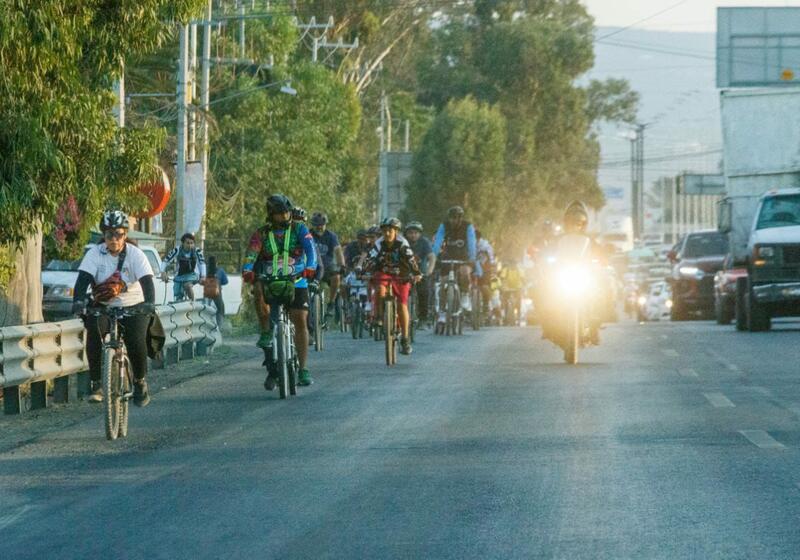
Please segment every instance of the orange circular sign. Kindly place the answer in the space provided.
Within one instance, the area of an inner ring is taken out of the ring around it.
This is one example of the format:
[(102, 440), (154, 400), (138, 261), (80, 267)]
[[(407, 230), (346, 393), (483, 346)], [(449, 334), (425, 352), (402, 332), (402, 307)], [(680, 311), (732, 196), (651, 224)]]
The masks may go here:
[(145, 195), (148, 200), (147, 208), (137, 215), (138, 218), (151, 218), (162, 212), (169, 201), (171, 193), (170, 184), (167, 176), (163, 169), (158, 168), (161, 173), (161, 179), (144, 184), (139, 187), (139, 192)]
[(784, 69), (781, 74), (781, 79), (784, 81), (791, 81), (795, 78), (794, 72), (790, 69)]

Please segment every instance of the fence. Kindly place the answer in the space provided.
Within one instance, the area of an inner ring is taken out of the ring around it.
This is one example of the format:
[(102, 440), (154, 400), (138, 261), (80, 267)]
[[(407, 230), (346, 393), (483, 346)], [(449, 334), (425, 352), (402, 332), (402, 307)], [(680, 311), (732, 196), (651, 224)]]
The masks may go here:
[[(86, 334), (81, 319), (67, 321), (0, 328), (0, 386), (3, 390), (4, 409), (6, 414), (19, 414), (25, 407), (22, 388), (29, 384), (30, 409), (38, 409), (47, 407), (47, 381), (54, 380), (53, 401), (59, 403), (65, 403), (89, 393), (88, 363), (85, 350)], [(154, 367), (161, 368), (168, 364), (209, 354), (222, 339), (215, 317), (216, 311), (215, 306), (197, 302), (183, 302), (157, 307), (156, 311), (161, 321), (166, 338), (161, 358), (152, 362)]]

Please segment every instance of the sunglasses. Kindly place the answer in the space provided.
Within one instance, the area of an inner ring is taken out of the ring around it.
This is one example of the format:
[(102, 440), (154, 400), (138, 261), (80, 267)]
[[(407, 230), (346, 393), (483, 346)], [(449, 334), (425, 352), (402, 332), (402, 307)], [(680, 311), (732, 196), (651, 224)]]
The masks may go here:
[(127, 232), (123, 231), (118, 231), (106, 230), (104, 233), (104, 238), (109, 240), (112, 239), (121, 239), (125, 237)]

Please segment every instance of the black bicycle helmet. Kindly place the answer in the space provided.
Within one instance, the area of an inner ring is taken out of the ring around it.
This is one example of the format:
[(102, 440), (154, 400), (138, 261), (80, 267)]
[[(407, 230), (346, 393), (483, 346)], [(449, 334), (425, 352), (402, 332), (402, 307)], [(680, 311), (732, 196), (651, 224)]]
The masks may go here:
[(311, 222), (312, 226), (322, 226), (328, 224), (328, 218), (326, 214), (321, 212), (315, 212), (311, 218)]
[(129, 229), (129, 222), (127, 214), (120, 210), (108, 210), (103, 213), (100, 223), (100, 230), (104, 231), (108, 229), (116, 229), (120, 228)]
[(372, 225), (367, 231), (368, 235), (371, 236), (379, 236), (381, 233), (380, 226), (376, 225)]
[(357, 231), (356, 236), (359, 240), (360, 239), (368, 237), (369, 233), (367, 229), (361, 229)]
[(267, 211), (268, 215), (279, 214), (292, 211), (294, 205), (292, 203), (289, 198), (282, 194), (275, 194), (268, 197), (267, 202)]
[(454, 206), (449, 208), (447, 214), (449, 219), (459, 218), (463, 218), (464, 214), (464, 209), (460, 206)]
[(306, 222), (307, 218), (307, 214), (306, 210), (301, 207), (296, 207), (292, 209), (292, 219), (296, 221)]
[(423, 231), (423, 225), (418, 221), (411, 221), (406, 225), (405, 230), (405, 231), (414, 230), (419, 231), (421, 234)]
[(389, 217), (384, 219), (381, 223), (380, 227), (381, 229), (388, 228), (393, 228), (397, 230), (402, 229), (402, 225), (401, 221), (397, 218), (393, 217)]

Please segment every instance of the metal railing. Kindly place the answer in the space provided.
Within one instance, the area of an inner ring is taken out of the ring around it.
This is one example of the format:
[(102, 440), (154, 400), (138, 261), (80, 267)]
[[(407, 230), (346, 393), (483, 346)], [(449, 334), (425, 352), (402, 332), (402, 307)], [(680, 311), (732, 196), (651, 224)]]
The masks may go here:
[[(64, 403), (87, 394), (89, 389), (88, 364), (86, 353), (86, 333), (81, 319), (67, 321), (0, 328), (0, 386), (3, 390), (4, 410), (6, 414), (18, 414), (27, 408), (23, 388), (29, 386), (29, 409), (39, 409), (47, 407), (47, 381), (54, 380), (53, 402)], [(216, 320), (216, 307), (200, 302), (183, 302), (156, 307), (166, 338), (160, 359), (151, 361), (154, 367), (159, 368), (198, 356), (207, 356), (222, 339)]]

